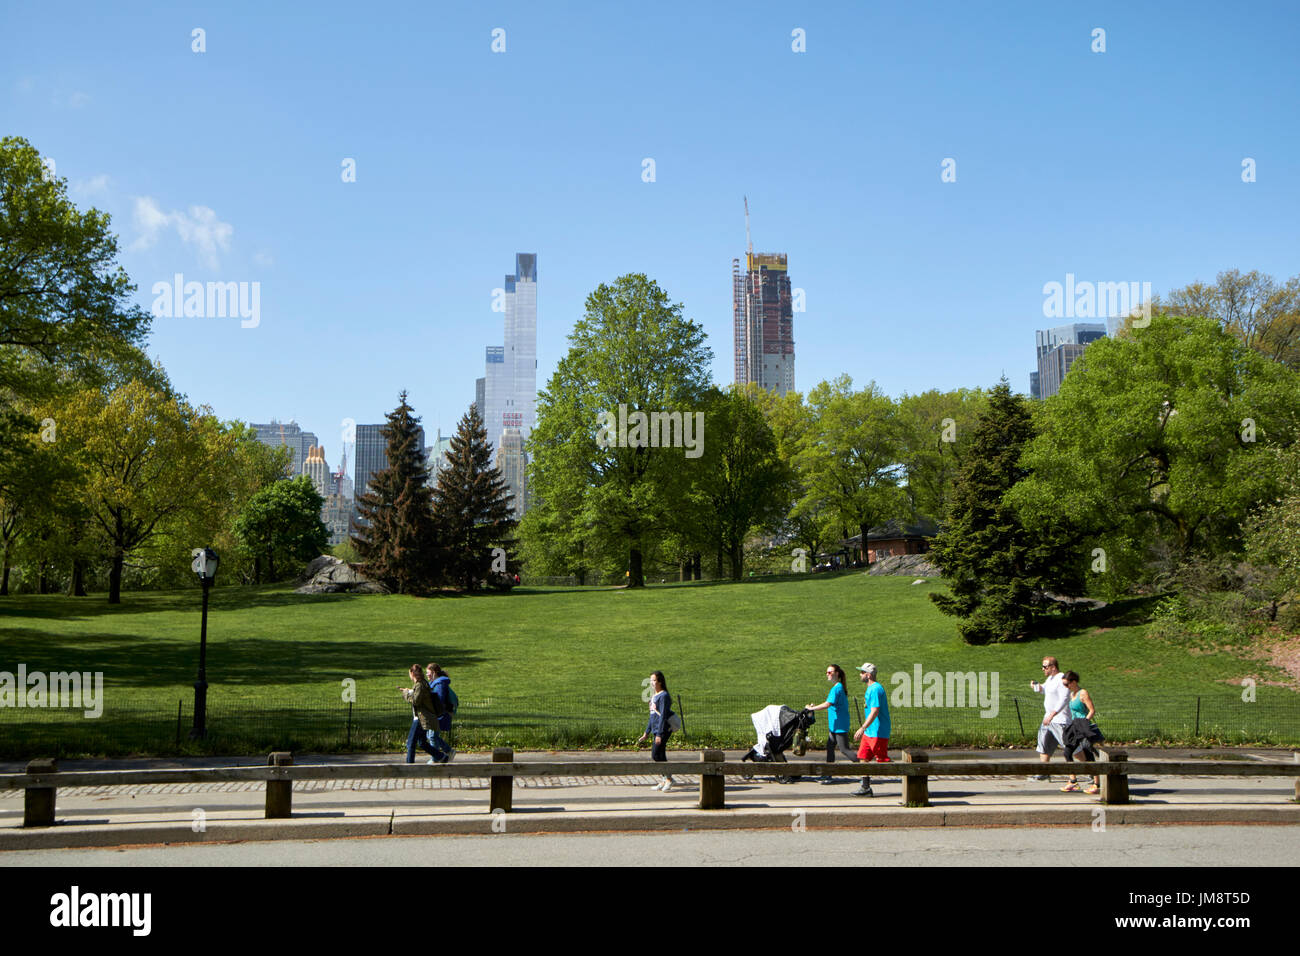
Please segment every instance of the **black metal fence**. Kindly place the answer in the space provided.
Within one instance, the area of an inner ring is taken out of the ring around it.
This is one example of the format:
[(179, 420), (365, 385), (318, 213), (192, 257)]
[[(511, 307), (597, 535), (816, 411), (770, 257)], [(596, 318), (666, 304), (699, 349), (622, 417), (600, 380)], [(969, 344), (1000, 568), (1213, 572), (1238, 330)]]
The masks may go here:
[[(209, 695), (206, 738), (192, 742), (192, 698), (182, 698), (169, 706), (151, 702), (120, 703), (106, 709), (99, 718), (86, 718), (81, 711), (0, 707), (0, 757), (206, 753), (246, 753), (277, 749), (328, 751), (397, 751), (404, 748), (411, 713), (399, 701), (319, 703), (291, 697), (249, 700), (226, 694)], [(510, 745), (520, 750), (629, 746), (645, 727), (646, 705), (634, 697), (558, 696), (462, 699), (450, 740), (460, 749)], [(1251, 702), (1229, 691), (1224, 694), (1108, 701), (1096, 720), (1109, 740), (1294, 746), (1300, 743), (1300, 696), (1286, 694)], [(1043, 716), (1041, 696), (1003, 696), (991, 707), (892, 707), (891, 746), (1032, 745)], [(679, 746), (749, 747), (756, 737), (750, 715), (772, 702), (741, 695), (674, 695), (674, 704), (685, 725), (674, 741)], [(825, 712), (821, 712), (810, 736), (812, 747), (825, 743)], [(861, 701), (853, 700), (854, 728), (861, 723)]]

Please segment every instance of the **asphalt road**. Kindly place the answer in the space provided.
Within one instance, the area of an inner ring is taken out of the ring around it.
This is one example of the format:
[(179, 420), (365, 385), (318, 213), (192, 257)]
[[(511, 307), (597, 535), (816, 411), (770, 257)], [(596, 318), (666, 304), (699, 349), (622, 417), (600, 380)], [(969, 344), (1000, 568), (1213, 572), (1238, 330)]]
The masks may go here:
[(1041, 865), (1046, 846), (1053, 841), (1069, 848), (1059, 863), (1077, 867), (1163, 866), (1167, 867), (1300, 866), (1300, 829), (1288, 826), (1127, 826), (1098, 830), (1089, 826), (983, 829), (694, 831), (647, 834), (495, 834), (479, 836), (401, 837), (126, 848), (19, 851), (0, 853), (0, 866), (217, 866), (419, 866), (437, 862), (471, 866), (595, 866), (642, 866), (652, 857), (679, 866), (1003, 866), (1020, 867)]

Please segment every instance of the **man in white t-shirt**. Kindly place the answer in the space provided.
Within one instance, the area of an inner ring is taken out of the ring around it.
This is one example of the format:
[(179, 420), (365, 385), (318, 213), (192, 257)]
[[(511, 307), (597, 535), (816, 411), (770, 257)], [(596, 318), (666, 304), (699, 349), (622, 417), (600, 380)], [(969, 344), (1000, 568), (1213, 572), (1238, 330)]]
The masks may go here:
[[(1031, 681), (1031, 687), (1035, 693), (1044, 693), (1045, 716), (1038, 729), (1037, 748), (1042, 763), (1047, 764), (1058, 745), (1064, 748), (1064, 731), (1069, 722), (1069, 691), (1065, 684), (1056, 657), (1043, 658), (1042, 667), (1046, 678), (1044, 682)], [(1048, 774), (1040, 774), (1030, 779), (1049, 780)]]

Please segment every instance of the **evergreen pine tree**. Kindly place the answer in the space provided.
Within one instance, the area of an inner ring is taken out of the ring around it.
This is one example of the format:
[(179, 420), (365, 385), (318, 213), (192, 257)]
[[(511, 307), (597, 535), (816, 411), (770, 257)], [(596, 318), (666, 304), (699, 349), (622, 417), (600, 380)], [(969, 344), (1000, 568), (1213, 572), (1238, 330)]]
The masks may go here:
[(1027, 633), (1048, 607), (1042, 596), (1045, 590), (1077, 591), (1082, 585), (1083, 562), (1075, 538), (1062, 522), (1052, 527), (1026, 528), (1003, 495), (1028, 473), (1019, 463), (1022, 450), (1035, 433), (1030, 412), (1021, 396), (1013, 395), (1005, 378), (992, 390), (988, 409), (978, 418), (970, 450), (960, 468), (945, 527), (933, 541), (931, 556), (946, 578), (952, 595), (930, 594), (943, 613), (963, 618), (958, 628), (964, 641), (973, 644), (1008, 641)]
[(434, 519), (444, 548), (446, 577), (462, 589), (471, 590), (489, 577), (493, 560), (492, 547), (508, 548), (516, 524), (511, 511), (511, 496), (499, 470), (491, 464), (492, 452), (483, 423), (476, 408), (472, 407), (460, 421), (456, 433), (451, 439), (446, 465), (439, 472), (433, 498)]
[(437, 535), (432, 513), (432, 491), (427, 482), (424, 451), (420, 442), (419, 421), (406, 401), (407, 393), (402, 391), (398, 408), (386, 416), (388, 424), (381, 431), (387, 441), (388, 466), (371, 477), (367, 493), (357, 496), (357, 506), (361, 521), (353, 526), (352, 542), (362, 560), (362, 572), (398, 593), (420, 593), (434, 588), (438, 582), (439, 568)]

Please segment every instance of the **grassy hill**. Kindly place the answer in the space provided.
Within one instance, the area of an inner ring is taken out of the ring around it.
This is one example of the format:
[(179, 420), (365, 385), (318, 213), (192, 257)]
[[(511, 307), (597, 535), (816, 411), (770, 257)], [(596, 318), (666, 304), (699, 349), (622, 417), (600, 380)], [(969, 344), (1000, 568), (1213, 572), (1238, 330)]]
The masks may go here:
[[(209, 749), (394, 747), (410, 716), (397, 694), (409, 663), (437, 661), (449, 672), (463, 704), (457, 731), (460, 745), (616, 745), (630, 743), (644, 727), (643, 678), (661, 669), (686, 718), (688, 743), (752, 744), (749, 713), (771, 703), (804, 704), (826, 698), (825, 666), (833, 661), (846, 669), (857, 701), (856, 665), (874, 661), (889, 692), (903, 694), (901, 674), (975, 672), (998, 691), (995, 707), (956, 707), (947, 693), (893, 707), (895, 743), (1020, 743), (1042, 718), (1041, 699), (1027, 688), (1045, 654), (1078, 671), (1097, 702), (1100, 724), (1111, 738), (1293, 743), (1300, 739), (1300, 694), (1262, 682), (1287, 680), (1285, 673), (1226, 651), (1206, 652), (1144, 635), (1142, 603), (1133, 601), (1076, 618), (1051, 633), (1011, 645), (968, 647), (925, 595), (942, 583), (849, 573), (654, 587), (634, 592), (606, 589), (517, 589), (513, 594), (425, 599), (397, 596), (299, 595), (286, 586), (217, 589), (212, 593), (208, 631)], [(164, 752), (176, 750), (178, 702), (182, 740), (188, 732), (198, 656), (199, 590), (127, 594), (118, 608), (93, 597), (19, 596), (0, 599), (0, 671), (101, 671), (104, 682), (103, 715), (92, 720), (70, 710), (0, 708), (0, 752), (13, 757), (45, 752)], [(1253, 703), (1226, 681), (1250, 676), (1261, 680)], [(343, 694), (346, 681), (355, 681), (355, 702), (350, 711)]]

